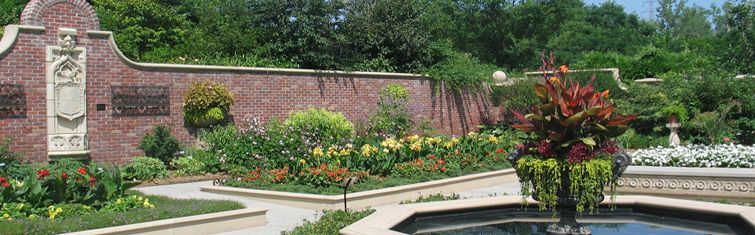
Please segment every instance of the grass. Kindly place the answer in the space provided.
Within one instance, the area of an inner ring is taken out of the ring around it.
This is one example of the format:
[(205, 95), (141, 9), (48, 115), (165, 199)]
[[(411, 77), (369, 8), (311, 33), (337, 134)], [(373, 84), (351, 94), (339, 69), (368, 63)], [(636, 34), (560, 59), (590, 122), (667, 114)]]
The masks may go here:
[(16, 220), (8, 222), (0, 222), (0, 234), (6, 234), (10, 235), (19, 234), (30, 234), (39, 235), (64, 233), (139, 223), (172, 218), (218, 212), (245, 208), (242, 204), (232, 201), (188, 199), (174, 199), (162, 196), (148, 195), (146, 198), (156, 206), (152, 209), (141, 209), (125, 212), (98, 212), (51, 221), (48, 219), (28, 219)]
[(368, 210), (356, 211), (351, 211), (347, 212), (343, 211), (325, 211), (322, 217), (316, 222), (307, 221), (302, 225), (295, 228), (291, 231), (282, 232), (283, 235), (310, 235), (314, 234), (321, 235), (338, 235), (340, 230), (349, 225), (357, 221), (374, 213), (374, 209), (366, 209)]
[[(466, 175), (491, 171), (495, 170), (506, 169), (511, 167), (508, 162), (502, 161), (492, 165), (487, 165), (486, 167), (471, 169), (466, 169), (458, 172), (446, 174), (436, 173), (430, 173), (413, 175), (413, 177), (389, 176), (382, 178), (370, 178), (361, 180), (349, 188), (347, 192), (358, 192), (385, 188), (437, 180)], [(261, 181), (253, 181), (249, 182), (236, 180), (230, 180), (226, 182), (226, 186), (277, 191), (326, 195), (338, 195), (343, 193), (343, 188), (337, 187), (319, 188), (296, 183), (276, 183)]]

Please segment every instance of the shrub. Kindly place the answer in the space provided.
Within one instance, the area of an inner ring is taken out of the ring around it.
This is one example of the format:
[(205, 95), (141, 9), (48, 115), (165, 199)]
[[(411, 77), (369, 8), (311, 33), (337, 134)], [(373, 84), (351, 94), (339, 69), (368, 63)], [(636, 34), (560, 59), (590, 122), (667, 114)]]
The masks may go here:
[(201, 175), (205, 173), (205, 164), (199, 160), (192, 157), (180, 157), (173, 160), (171, 164), (175, 170), (176, 175), (183, 176)]
[(290, 134), (297, 133), (305, 146), (312, 148), (318, 146), (335, 145), (339, 145), (350, 141), (353, 136), (354, 130), (353, 124), (349, 121), (340, 113), (330, 112), (324, 109), (317, 109), (311, 108), (305, 111), (293, 112), (285, 122), (284, 124), (286, 128), (290, 128)]
[(10, 150), (10, 143), (11, 143), (10, 139), (6, 139), (5, 141), (0, 141), (0, 163), (4, 166), (17, 163), (20, 161), (20, 155)]
[(202, 163), (204, 167), (203, 171), (207, 173), (215, 173), (219, 172), (222, 168), (222, 164), (221, 159), (218, 155), (212, 152), (203, 150), (198, 148), (188, 148), (186, 152), (185, 156), (195, 159)]
[(167, 176), (167, 171), (166, 166), (160, 159), (149, 157), (135, 157), (132, 163), (128, 164), (123, 170), (124, 178), (129, 179), (145, 180), (149, 180), (153, 179), (160, 178)]
[(172, 136), (168, 127), (161, 125), (156, 125), (152, 133), (147, 133), (140, 143), (139, 148), (143, 150), (148, 157), (153, 157), (161, 160), (164, 164), (169, 164), (170, 162), (180, 150), (180, 146), (178, 140), (173, 136)]
[(370, 116), (370, 128), (369, 133), (380, 136), (398, 138), (403, 136), (411, 129), (412, 123), (411, 117), (408, 111), (408, 105), (410, 101), (408, 90), (404, 86), (397, 84), (390, 84), (382, 89), (380, 93), (377, 112)]
[(630, 128), (622, 135), (616, 138), (617, 143), (623, 148), (630, 149), (642, 149), (651, 147), (668, 146), (668, 136), (660, 136), (639, 134)]
[(435, 81), (441, 81), (448, 89), (459, 91), (459, 90), (479, 88), (484, 84), (493, 81), (491, 76), (496, 69), (493, 65), (481, 63), (478, 58), (469, 54), (457, 51), (453, 47), (451, 42), (444, 41), (433, 43), (432, 48), (439, 62), (435, 64), (430, 68), (429, 73)]
[(538, 103), (539, 99), (531, 91), (534, 86), (537, 82), (536, 79), (525, 79), (516, 81), (512, 84), (507, 86), (496, 86), (492, 88), (491, 96), (493, 104), (497, 106), (501, 106), (505, 109), (502, 115), (500, 122), (504, 124), (509, 124), (515, 121), (512, 111), (525, 112), (534, 104)]

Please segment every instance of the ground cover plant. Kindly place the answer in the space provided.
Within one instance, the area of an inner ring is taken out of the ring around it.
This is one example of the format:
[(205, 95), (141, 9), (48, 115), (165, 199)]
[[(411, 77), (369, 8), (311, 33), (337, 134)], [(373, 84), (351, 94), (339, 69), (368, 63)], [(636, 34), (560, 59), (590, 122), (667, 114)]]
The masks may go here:
[(634, 165), (675, 167), (713, 167), (736, 168), (755, 168), (755, 147), (735, 144), (720, 144), (718, 145), (693, 145), (642, 149), (632, 153)]
[(318, 221), (315, 222), (307, 221), (302, 225), (297, 227), (291, 231), (286, 231), (281, 234), (288, 235), (304, 235), (317, 234), (328, 235), (332, 234), (334, 235), (339, 234), (339, 231), (347, 226), (372, 214), (376, 210), (370, 209), (359, 211), (348, 211), (348, 212), (339, 210), (335, 211), (325, 211)]

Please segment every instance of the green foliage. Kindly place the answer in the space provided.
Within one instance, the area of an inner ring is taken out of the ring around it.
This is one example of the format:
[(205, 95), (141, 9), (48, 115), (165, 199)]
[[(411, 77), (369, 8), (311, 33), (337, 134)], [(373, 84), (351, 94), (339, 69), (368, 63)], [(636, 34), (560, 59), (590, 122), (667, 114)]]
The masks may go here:
[[(74, 205), (70, 206), (64, 204), (60, 206), (62, 210), (59, 215), (63, 215), (63, 219), (56, 219), (53, 223), (48, 219), (16, 219), (12, 221), (3, 221), (0, 225), (0, 233), (9, 235), (34, 234), (45, 235), (87, 230), (166, 219), (231, 210), (245, 208), (242, 204), (232, 201), (205, 200), (191, 199), (174, 199), (169, 197), (149, 195), (150, 196), (142, 196), (150, 202), (148, 203), (154, 204), (154, 208), (141, 208), (125, 212), (113, 211), (100, 211), (83, 214), (75, 214), (79, 209), (83, 209), (83, 206)], [(43, 208), (45, 215), (47, 212), (47, 208)], [(69, 213), (69, 209), (73, 210), (75, 208), (79, 208)], [(188, 207), (185, 205), (193, 205)]]
[(421, 196), (415, 200), (413, 200), (403, 201), (398, 204), (407, 204), (418, 203), (431, 202), (440, 201), (457, 200), (461, 198), (459, 194), (453, 193), (451, 195), (435, 194), (431, 195)]
[(124, 178), (128, 179), (145, 180), (150, 180), (159, 178), (166, 177), (168, 173), (166, 166), (160, 159), (149, 157), (135, 157), (132, 162), (124, 167), (123, 172)]
[(139, 0), (129, 1), (107, 0), (93, 0), (93, 4), (99, 16), (102, 28), (113, 31), (121, 51), (128, 57), (141, 61), (159, 62), (184, 54), (177, 46), (182, 44), (192, 30), (192, 26), (176, 1)]
[(111, 201), (101, 208), (101, 211), (114, 212), (122, 212), (129, 211), (141, 208), (147, 208), (149, 209), (154, 208), (154, 205), (150, 203), (148, 198), (145, 198), (141, 196), (135, 195), (131, 195), (131, 196), (119, 198), (113, 201)]
[(281, 233), (287, 235), (299, 235), (322, 234), (339, 234), (339, 231), (347, 226), (360, 220), (374, 213), (375, 209), (367, 209), (369, 210), (347, 212), (341, 211), (325, 211), (324, 213), (317, 222), (313, 222), (307, 221), (302, 225), (295, 228), (291, 231), (288, 231)]
[(231, 106), (235, 103), (235, 100), (233, 94), (224, 84), (207, 81), (200, 82), (194, 82), (187, 90), (184, 95), (184, 99), (183, 106), (185, 115), (194, 112), (202, 112), (194, 115), (198, 116), (202, 115), (215, 117), (219, 115), (215, 111), (211, 111), (212, 108), (219, 108), (224, 113), (229, 111)]
[(512, 85), (498, 86), (492, 87), (491, 98), (494, 105), (501, 106), (505, 108), (502, 118), (499, 122), (508, 124), (514, 122), (513, 111), (522, 112), (526, 112), (532, 105), (536, 104), (540, 101), (532, 91), (532, 89), (537, 82), (536, 79), (515, 80)]
[(185, 176), (200, 175), (205, 173), (205, 168), (206, 168), (205, 164), (201, 161), (197, 159), (192, 157), (180, 157), (172, 160), (171, 165), (175, 170), (175, 174), (179, 176)]
[(168, 127), (161, 125), (154, 126), (153, 132), (146, 134), (140, 143), (139, 148), (143, 150), (148, 157), (153, 157), (159, 159), (167, 165), (175, 156), (180, 150), (180, 146), (178, 140), (173, 136), (172, 136)]
[(666, 106), (664, 107), (659, 111), (663, 114), (663, 115), (668, 117), (672, 115), (674, 115), (678, 117), (678, 122), (683, 123), (687, 121), (689, 117), (688, 118), (688, 113), (686, 108), (677, 103)]
[[(28, 1), (29, 0), (0, 0), (0, 12), (4, 12), (0, 17), (0, 26), (4, 26), (10, 24), (14, 24), (18, 23), (18, 19), (20, 18), (20, 15)], [(0, 38), (3, 36), (4, 30), (0, 27)]]
[(284, 124), (286, 128), (290, 128), (291, 133), (298, 133), (305, 146), (312, 148), (318, 146), (339, 145), (350, 141), (354, 133), (354, 129), (353, 125), (343, 114), (339, 113), (330, 112), (324, 109), (319, 109), (311, 108), (305, 111), (300, 111), (294, 112), (286, 119)]
[(657, 136), (651, 135), (639, 134), (630, 128), (624, 134), (620, 136), (615, 139), (618, 144), (623, 148), (628, 149), (641, 149), (653, 147), (663, 147), (668, 146), (668, 136)]
[(410, 97), (408, 91), (404, 86), (397, 84), (390, 84), (383, 88), (380, 92), (377, 111), (369, 117), (370, 126), (368, 131), (370, 135), (398, 138), (404, 136), (410, 130), (413, 123), (408, 110), (408, 105), (410, 102)]
[(434, 52), (440, 57), (439, 62), (433, 65), (429, 70), (429, 74), (437, 81), (442, 81), (446, 88), (459, 91), (458, 90), (470, 88), (476, 88), (484, 84), (492, 81), (491, 74), (496, 70), (495, 66), (482, 63), (476, 58), (466, 53), (456, 51), (450, 46), (448, 42), (441, 42), (432, 45)]
[(569, 163), (565, 161), (560, 161), (553, 158), (547, 159), (540, 159), (536, 157), (522, 157), (517, 160), (515, 168), (520, 179), (521, 187), (521, 191), (524, 197), (534, 196), (539, 202), (538, 207), (542, 210), (550, 209), (555, 211), (557, 205), (558, 195), (559, 191), (564, 191), (577, 197), (577, 203), (576, 208), (578, 212), (583, 212), (586, 205), (590, 212), (594, 211), (598, 203), (598, 195), (602, 194), (605, 185), (610, 183), (612, 190), (614, 186), (611, 159), (599, 159), (577, 163)]
[(10, 143), (11, 143), (10, 139), (6, 139), (3, 141), (0, 140), (0, 162), (3, 166), (4, 167), (0, 167), (0, 169), (9, 165), (13, 164), (17, 164), (21, 161), (21, 156), (18, 154), (10, 150)]
[(214, 107), (209, 109), (203, 110), (188, 111), (184, 113), (184, 117), (187, 122), (197, 126), (201, 126), (203, 122), (216, 123), (221, 120), (225, 119), (225, 113), (222, 109), (217, 107)]
[(195, 159), (200, 162), (204, 165), (203, 171), (207, 173), (217, 173), (223, 169), (223, 165), (218, 155), (212, 152), (203, 150), (198, 148), (188, 148), (186, 152), (185, 156)]

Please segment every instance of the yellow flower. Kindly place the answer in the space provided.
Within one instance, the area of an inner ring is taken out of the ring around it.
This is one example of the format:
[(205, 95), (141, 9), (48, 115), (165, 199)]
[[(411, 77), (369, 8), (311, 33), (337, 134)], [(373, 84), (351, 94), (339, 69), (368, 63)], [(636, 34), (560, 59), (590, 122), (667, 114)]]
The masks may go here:
[(118, 204), (122, 203), (122, 199), (120, 198), (119, 197), (116, 201), (116, 204)]
[(492, 135), (488, 138), (488, 142), (492, 144), (496, 144), (500, 142), (499, 141), (497, 137)]
[(388, 138), (381, 143), (381, 147), (382, 146), (389, 149), (393, 151), (396, 151), (403, 147), (403, 145), (399, 143), (399, 142), (392, 138)]
[(421, 149), (421, 142), (417, 142), (413, 143), (409, 146), (411, 150), (416, 151), (422, 150)]
[(346, 156), (350, 154), (351, 152), (350, 150), (346, 149), (342, 149), (339, 154), (341, 156)]
[(470, 137), (476, 137), (478, 134), (479, 133), (473, 132), (469, 132), (468, 135)]
[(300, 159), (299, 163), (302, 165), (306, 164), (306, 160), (304, 159)]
[(318, 157), (320, 157), (324, 155), (322, 148), (318, 147), (315, 147), (312, 152), (313, 156)]
[(442, 140), (440, 138), (434, 137), (432, 138), (428, 138), (424, 141), (429, 145), (434, 145), (440, 143)]
[(369, 157), (374, 154), (378, 152), (378, 148), (370, 145), (371, 144), (366, 144), (361, 147), (361, 152), (364, 157)]
[(408, 137), (407, 136), (407, 141), (411, 143), (413, 143), (421, 139), (420, 138), (418, 135), (413, 135)]
[(37, 218), (37, 216), (33, 214), (32, 214), (28, 216), (28, 218), (33, 219)]
[(10, 215), (6, 213), (6, 214), (3, 215), (3, 218), (7, 219), (11, 216)]
[(448, 149), (453, 148), (456, 144), (460, 143), (460, 140), (457, 138), (452, 138), (451, 140), (447, 142), (444, 146)]

